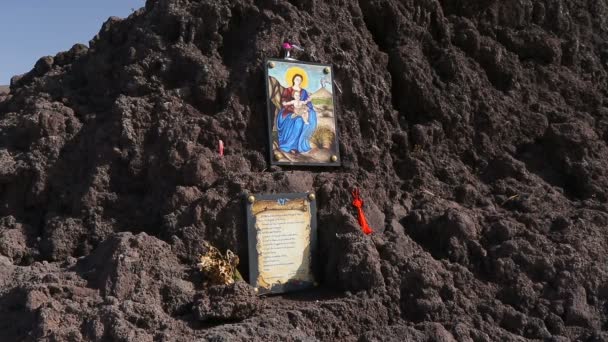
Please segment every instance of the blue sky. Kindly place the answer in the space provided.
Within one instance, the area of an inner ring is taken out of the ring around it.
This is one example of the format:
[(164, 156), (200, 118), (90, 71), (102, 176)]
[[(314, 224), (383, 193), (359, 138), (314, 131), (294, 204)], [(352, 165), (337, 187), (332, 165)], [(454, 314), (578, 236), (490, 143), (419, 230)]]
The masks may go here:
[[(323, 67), (303, 64), (301, 64), (307, 72), (308, 73), (309, 81), (306, 90), (311, 94), (315, 92), (322, 87), (320, 82), (322, 78), (327, 77), (323, 72)], [(280, 82), (283, 87), (288, 87), (287, 83), (285, 79), (285, 73), (292, 64), (286, 63), (276, 62), (276, 67), (269, 69), (269, 76), (273, 76)], [(326, 88), (329, 92), (333, 92), (333, 88), (331, 84), (327, 84)]]
[(42, 56), (51, 55), (70, 49), (75, 43), (87, 44), (97, 34), (101, 26), (110, 16), (127, 17), (133, 10), (145, 6), (145, 0), (0, 0), (0, 85), (9, 84), (12, 76), (24, 73), (32, 69), (36, 61)]

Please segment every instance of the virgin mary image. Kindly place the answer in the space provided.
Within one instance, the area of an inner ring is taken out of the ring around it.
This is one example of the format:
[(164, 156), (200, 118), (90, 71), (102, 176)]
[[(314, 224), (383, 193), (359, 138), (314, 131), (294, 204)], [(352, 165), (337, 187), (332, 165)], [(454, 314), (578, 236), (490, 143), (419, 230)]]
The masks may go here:
[(311, 147), (309, 141), (317, 126), (317, 114), (311, 101), (311, 97), (305, 88), (308, 86), (308, 75), (304, 69), (297, 67), (291, 67), (286, 72), (285, 80), (288, 86), (281, 95), (281, 108), (277, 115), (278, 146), (281, 151), (293, 154), (304, 154), (311, 151)]

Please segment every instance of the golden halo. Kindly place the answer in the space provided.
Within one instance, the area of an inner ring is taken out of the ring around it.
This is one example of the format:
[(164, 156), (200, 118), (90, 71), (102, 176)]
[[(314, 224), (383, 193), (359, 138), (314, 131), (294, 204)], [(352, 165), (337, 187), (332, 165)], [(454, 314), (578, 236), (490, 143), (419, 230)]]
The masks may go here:
[(288, 87), (292, 87), (293, 85), (293, 79), (295, 75), (301, 75), (302, 77), (302, 81), (300, 85), (301, 88), (306, 88), (308, 84), (308, 76), (305, 70), (299, 67), (293, 67), (289, 68), (286, 72), (285, 77)]

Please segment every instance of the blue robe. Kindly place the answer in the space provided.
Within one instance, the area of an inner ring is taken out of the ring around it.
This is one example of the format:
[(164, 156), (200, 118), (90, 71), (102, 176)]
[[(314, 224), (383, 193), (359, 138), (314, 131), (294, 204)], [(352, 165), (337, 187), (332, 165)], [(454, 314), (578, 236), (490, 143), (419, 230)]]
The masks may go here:
[[(310, 152), (311, 148), (309, 141), (317, 126), (317, 115), (311, 102), (305, 104), (308, 108), (308, 124), (306, 124), (301, 116), (294, 115), (293, 110), (293, 106), (283, 106), (279, 112), (277, 120), (278, 140), (279, 147), (282, 151), (287, 152), (294, 150), (300, 153)], [(293, 88), (286, 88), (282, 98), (282, 102), (287, 102), (292, 100), (288, 94), (293, 94)], [(300, 100), (304, 101), (309, 98), (309, 94), (305, 89), (301, 89), (300, 94)]]

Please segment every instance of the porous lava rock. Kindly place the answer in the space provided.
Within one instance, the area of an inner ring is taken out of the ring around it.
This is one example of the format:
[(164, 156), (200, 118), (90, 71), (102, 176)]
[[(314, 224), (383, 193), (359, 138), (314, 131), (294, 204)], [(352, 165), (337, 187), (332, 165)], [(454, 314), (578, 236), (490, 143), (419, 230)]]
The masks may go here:
[[(0, 340), (5, 341), (236, 341), (240, 340), (345, 341), (435, 341), (608, 340), (608, 97), (608, 5), (607, 1), (561, 0), (326, 0), (150, 0), (126, 19), (109, 18), (91, 42), (39, 60), (30, 72), (12, 79), (9, 93), (0, 94)], [(242, 194), (306, 191), (317, 193), (320, 266), (318, 290), (258, 299), (243, 282), (227, 288), (206, 289), (196, 266), (204, 241), (239, 254), (241, 275), (248, 279), (246, 226)], [(333, 64), (337, 86), (337, 109), (341, 167), (270, 167), (267, 162), (264, 59), (281, 55), (280, 42), (290, 38), (305, 48), (299, 59)], [(374, 235), (362, 235), (351, 200), (351, 188), (359, 186)], [(217, 156), (218, 140), (225, 141), (225, 157)]]

